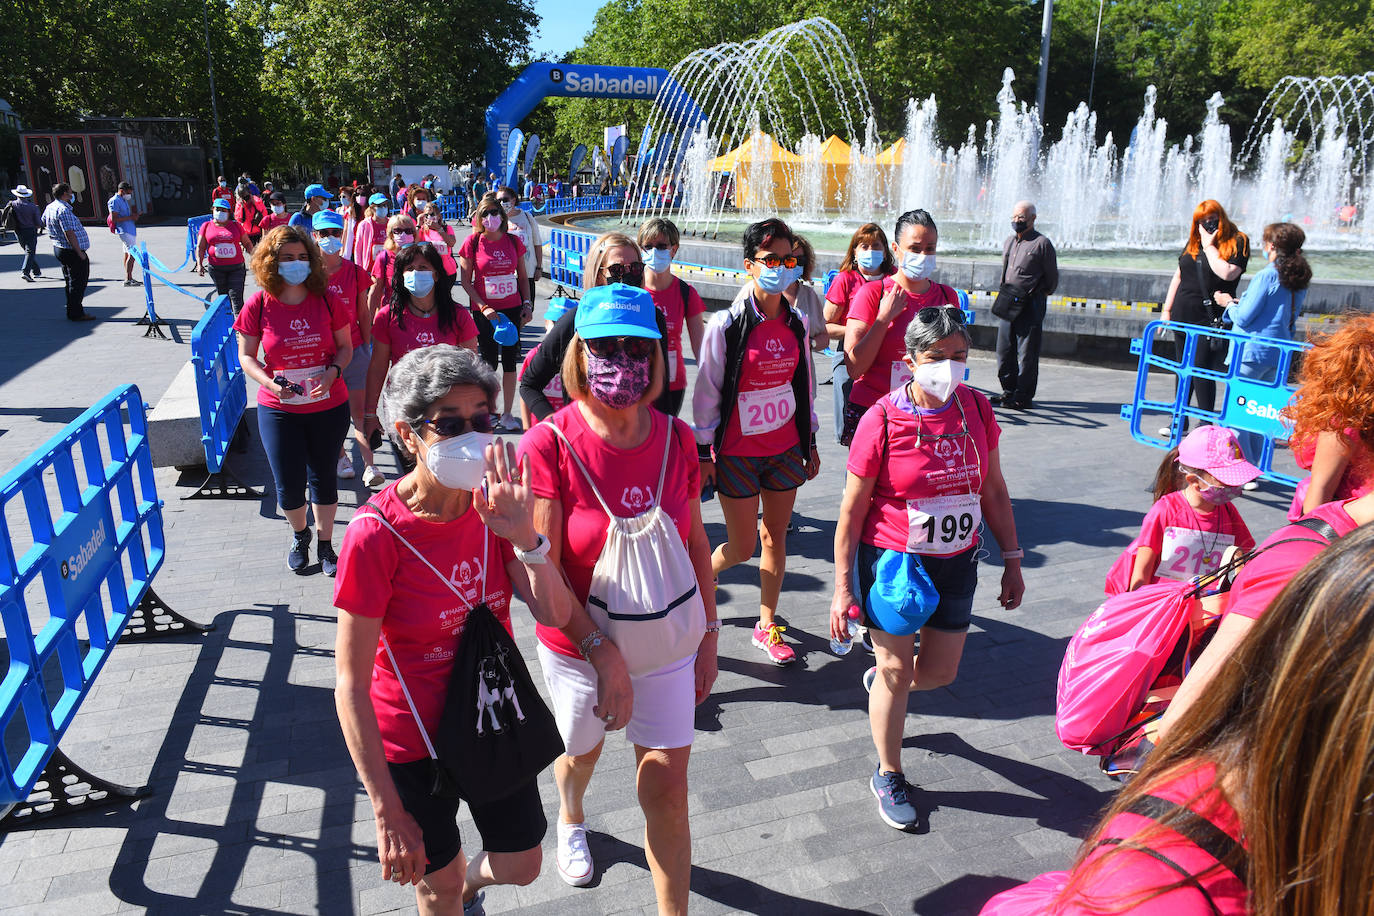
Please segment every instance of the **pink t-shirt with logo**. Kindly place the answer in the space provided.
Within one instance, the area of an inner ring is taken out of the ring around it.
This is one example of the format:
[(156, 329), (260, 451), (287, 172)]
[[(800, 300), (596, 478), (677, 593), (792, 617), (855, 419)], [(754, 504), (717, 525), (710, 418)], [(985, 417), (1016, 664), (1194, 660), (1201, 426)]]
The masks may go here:
[(797, 410), (808, 405), (797, 405), (792, 381), (801, 356), (795, 335), (781, 317), (763, 320), (753, 328), (746, 343), (736, 399), (722, 443), (721, 454), (742, 457), (765, 457), (779, 455), (800, 445), (795, 417)]
[(682, 299), (682, 282), (675, 278), (665, 290), (649, 290), (655, 305), (664, 315), (668, 333), (668, 348), (669, 352), (668, 383), (669, 390), (684, 390), (687, 384), (685, 360), (683, 355), (682, 338), (686, 318), (705, 313), (704, 301), (691, 285), (687, 284), (688, 299), (685, 305)]
[(1152, 549), (1159, 558), (1153, 583), (1164, 578), (1183, 581), (1212, 572), (1219, 568), (1222, 554), (1232, 545), (1247, 551), (1254, 546), (1254, 539), (1234, 505), (1227, 503), (1208, 512), (1197, 512), (1181, 490), (1164, 496), (1153, 505), (1144, 518), (1138, 545)]
[[(437, 316), (420, 317), (393, 304), (383, 307), (374, 318), (373, 333), (374, 340), (390, 347), (390, 364), (393, 365), (412, 350), (437, 344), (450, 344), (458, 346), (477, 337), (476, 325), (468, 309), (457, 308), (454, 329), (447, 331), (441, 330)], [(396, 314), (401, 311), (405, 312), (403, 320), (398, 323)]]
[(231, 219), (225, 223), (207, 222), (200, 227), (200, 237), (207, 242), (207, 259), (212, 266), (230, 266), (244, 263), (244, 255), (241, 243), (245, 232), (239, 223)]
[(259, 386), (257, 404), (289, 412), (308, 413), (327, 409), (347, 401), (347, 388), (342, 378), (336, 378), (326, 396), (317, 401), (307, 401), (311, 385), (305, 380), (309, 375), (321, 373), (334, 361), (336, 350), (333, 331), (348, 327), (349, 315), (338, 302), (327, 302), (324, 296), (310, 292), (299, 305), (287, 305), (261, 289), (248, 298), (235, 322), (234, 329), (244, 335), (261, 338), (262, 363), (270, 377), (283, 373), (306, 389), (306, 395), (292, 397), (287, 403), (280, 400), (264, 386)]
[[(951, 400), (941, 408), (927, 409), (914, 406), (904, 388), (893, 391), (863, 414), (850, 447), (847, 470), (861, 477), (875, 479), (870, 506), (865, 516), (861, 541), (880, 548), (907, 552), (912, 534), (909, 502), (919, 505), (921, 500), (981, 495), (989, 454), (999, 446), (1000, 428), (985, 395), (960, 384)], [(930, 555), (955, 555), (963, 549)]]
[(360, 308), (365, 307), (371, 280), (368, 273), (349, 261), (341, 261), (338, 269), (326, 279), (327, 289), (346, 310), (351, 326), (352, 342), (355, 349), (362, 345), (363, 341), (358, 315)]
[(473, 283), (480, 299), (493, 309), (500, 310), (520, 307), (527, 292), (518, 282), (518, 267), (524, 254), (524, 247), (520, 240), (509, 233), (504, 233), (494, 241), (487, 240), (482, 232), (473, 232), (461, 245), (459, 255), (473, 264)]
[[(905, 352), (904, 336), (907, 327), (920, 309), (948, 304), (958, 306), (957, 296), (950, 287), (934, 283), (921, 295), (908, 295), (905, 308), (889, 325), (876, 356), (868, 369), (854, 381), (850, 396), (851, 402), (863, 406), (869, 406), (912, 376), (901, 360)], [(848, 321), (858, 321), (870, 326), (874, 325), (881, 306), (881, 299), (896, 282), (890, 275), (879, 282), (875, 281), (862, 286), (852, 301), (848, 316)]]
[(850, 308), (857, 293), (867, 284), (871, 282), (877, 282), (877, 278), (869, 278), (857, 269), (851, 269), (840, 273), (836, 276), (825, 296), (826, 301), (839, 307), (839, 314), (834, 323), (843, 324), (847, 319)]
[(452, 255), (451, 247), (445, 235), (437, 229), (427, 228), (418, 231), (418, 241), (427, 242), (433, 245), (439, 253), (443, 262), (444, 268), (449, 277), (457, 276), (457, 265)]
[[(591, 576), (606, 539), (608, 520), (587, 479), (549, 424), (556, 424), (565, 434), (582, 462), (586, 464), (612, 511), (622, 517), (637, 517), (657, 502), (671, 518), (686, 544), (691, 524), (691, 506), (700, 499), (700, 469), (694, 437), (687, 423), (651, 409), (651, 431), (642, 444), (632, 449), (613, 448), (589, 428), (576, 401), (525, 433), (519, 447), (520, 458), (529, 457), (533, 492), (539, 497), (557, 500), (562, 506), (561, 566), (578, 601), (586, 603)], [(557, 629), (539, 624), (535, 630), (542, 644), (568, 657), (581, 658), (577, 648)], [(669, 447), (663, 494), (656, 494), (669, 421), (673, 424), (675, 443)]]
[(396, 257), (396, 253), (384, 248), (373, 260), (369, 272), (373, 280), (380, 279), (383, 283), (382, 301), (390, 302)]
[(370, 272), (373, 261), (379, 253), (386, 237), (386, 220), (364, 219), (358, 226), (355, 232), (353, 249), (354, 255), (353, 259), (356, 264), (363, 269)]
[[(1288, 525), (1275, 532), (1261, 544), (1262, 551), (1241, 570), (1230, 592), (1225, 612), (1257, 620), (1297, 572), (1328, 545), (1320, 534), (1304, 528)], [(1342, 538), (1359, 526), (1344, 508), (1352, 499), (1341, 502), (1330, 502), (1317, 507), (1308, 517), (1327, 522)], [(1276, 544), (1289, 539), (1288, 543)]]
[[(543, 392), (554, 411), (561, 409), (567, 402), (562, 384), (561, 374), (556, 374), (544, 388)], [(539, 348), (538, 344), (526, 354), (519, 369), (518, 378), (523, 376)], [(535, 419), (531, 413), (531, 420)]]
[[(370, 510), (361, 510), (347, 527), (340, 553), (333, 603), (340, 609), (363, 617), (382, 618), (382, 630), (426, 729), (432, 738), (441, 718), (454, 660), (468, 612), (467, 607), (434, 573), (377, 521), (365, 520)], [(397, 496), (394, 482), (371, 499), (388, 521), (475, 605), (483, 599), (509, 632), (512, 588), (505, 567), (515, 559), (510, 543), (488, 532), (472, 509), (452, 522), (440, 523), (416, 517)], [(378, 640), (370, 690), (388, 762), (403, 763), (428, 757), (389, 658)]]

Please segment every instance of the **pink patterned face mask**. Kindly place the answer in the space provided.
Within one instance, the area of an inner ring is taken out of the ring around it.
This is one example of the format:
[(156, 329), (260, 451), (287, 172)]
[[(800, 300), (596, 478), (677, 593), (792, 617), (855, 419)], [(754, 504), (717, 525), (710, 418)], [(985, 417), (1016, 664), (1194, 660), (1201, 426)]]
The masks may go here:
[(651, 377), (651, 362), (649, 357), (635, 359), (622, 350), (607, 358), (600, 358), (589, 352), (586, 356), (588, 382), (590, 391), (595, 398), (613, 409), (625, 409), (637, 403), (649, 388)]

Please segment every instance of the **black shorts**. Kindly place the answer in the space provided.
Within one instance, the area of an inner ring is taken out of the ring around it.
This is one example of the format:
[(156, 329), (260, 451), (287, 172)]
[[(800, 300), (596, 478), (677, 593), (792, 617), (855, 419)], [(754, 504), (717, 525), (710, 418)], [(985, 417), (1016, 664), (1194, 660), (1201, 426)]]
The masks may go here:
[[(921, 563), (940, 597), (936, 609), (923, 626), (942, 631), (955, 633), (966, 632), (971, 624), (972, 610), (978, 577), (978, 565), (976, 557), (979, 546), (976, 542), (972, 547), (962, 553), (947, 557), (921, 556)], [(858, 598), (865, 611), (865, 626), (875, 626), (867, 617), (868, 595), (875, 581), (875, 566), (882, 549), (860, 541), (856, 559)]]
[[(426, 874), (439, 870), (456, 859), (462, 847), (457, 820), (459, 800), (431, 795), (432, 780), (430, 759), (405, 763), (387, 763), (390, 774), (404, 808), (417, 822), (421, 830), (427, 859)], [(502, 799), (488, 804), (469, 804), (469, 810), (482, 841), (482, 848), (489, 853), (515, 853), (539, 847), (547, 831), (547, 822), (540, 798), (536, 779), (531, 779), (525, 786)]]

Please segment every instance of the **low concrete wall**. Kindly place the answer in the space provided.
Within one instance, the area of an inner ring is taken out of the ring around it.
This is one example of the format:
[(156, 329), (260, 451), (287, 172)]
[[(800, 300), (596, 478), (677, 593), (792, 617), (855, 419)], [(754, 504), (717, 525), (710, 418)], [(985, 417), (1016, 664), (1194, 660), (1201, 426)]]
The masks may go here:
[(192, 467), (205, 465), (205, 455), (201, 439), (200, 414), (195, 382), (194, 368), (189, 359), (148, 415), (148, 435), (153, 467)]

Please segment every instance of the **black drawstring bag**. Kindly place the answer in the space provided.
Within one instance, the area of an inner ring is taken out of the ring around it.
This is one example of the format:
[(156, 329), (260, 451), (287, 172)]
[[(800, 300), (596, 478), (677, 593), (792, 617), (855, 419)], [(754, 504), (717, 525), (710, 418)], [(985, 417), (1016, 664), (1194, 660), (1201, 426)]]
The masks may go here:
[[(435, 797), (487, 801), (505, 798), (534, 778), (565, 750), (554, 716), (542, 700), (512, 637), (483, 600), (474, 607), (466, 596), (382, 516), (380, 509), (369, 501), (357, 517), (375, 519), (385, 527), (444, 583), (468, 610), (450, 677), (437, 735), (428, 736), (385, 636), (381, 640), (431, 759), (432, 793)], [(482, 588), (485, 595), (485, 545)]]
[(541, 698), (512, 637), (484, 602), (477, 605), (467, 616), (449, 684), (444, 710), (434, 742), (440, 765), (453, 782), (461, 799), (489, 801), (508, 796), (548, 767), (565, 749), (554, 716)]

